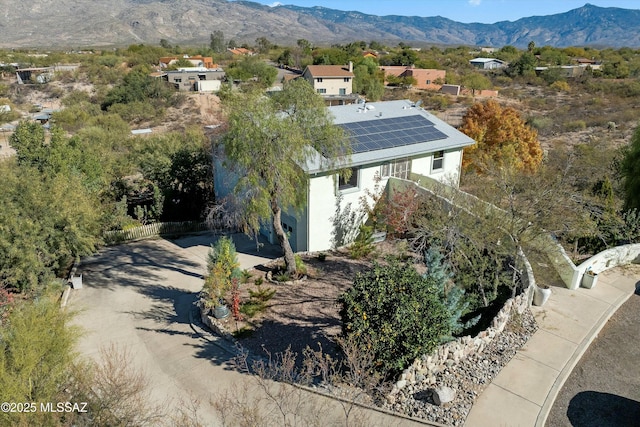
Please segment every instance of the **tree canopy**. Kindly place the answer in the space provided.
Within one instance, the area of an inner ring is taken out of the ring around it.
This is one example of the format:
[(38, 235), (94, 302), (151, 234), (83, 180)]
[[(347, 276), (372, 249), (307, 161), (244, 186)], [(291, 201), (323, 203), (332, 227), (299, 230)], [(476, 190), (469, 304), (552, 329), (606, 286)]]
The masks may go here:
[(257, 232), (261, 221), (272, 220), (274, 230), (284, 251), (287, 270), (295, 274), (296, 268), (293, 253), (280, 221), (282, 211), (301, 209), (305, 202), (308, 179), (302, 166), (319, 153), (323, 153), (327, 167), (333, 166), (348, 153), (348, 140), (340, 128), (334, 125), (322, 99), (303, 78), (288, 83), (280, 93), (269, 98), (259, 91), (247, 93), (230, 93), (223, 101), (228, 117), (229, 129), (223, 139), (227, 165), (236, 169), (240, 178), (235, 187), (235, 194), (239, 199), (246, 228)]
[(463, 159), (463, 167), (466, 171), (471, 169), (482, 171), (489, 162), (502, 163), (506, 161), (512, 161), (517, 170), (532, 172), (536, 170), (542, 162), (543, 152), (537, 137), (537, 132), (528, 126), (517, 111), (510, 107), (503, 108), (496, 101), (490, 100), (483, 103), (477, 103), (470, 107), (464, 117), (461, 131), (477, 142), (472, 146), (465, 148)]
[(629, 146), (625, 149), (623, 159), (620, 165), (620, 170), (623, 177), (623, 185), (625, 201), (625, 207), (627, 210), (634, 209), (640, 209), (640, 125), (636, 127), (631, 140)]

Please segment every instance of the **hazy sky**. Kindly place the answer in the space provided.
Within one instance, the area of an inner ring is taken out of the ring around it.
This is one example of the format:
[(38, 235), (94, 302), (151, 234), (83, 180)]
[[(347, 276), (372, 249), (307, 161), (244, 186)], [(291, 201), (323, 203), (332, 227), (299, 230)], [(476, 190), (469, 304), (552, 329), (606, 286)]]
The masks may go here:
[(614, 7), (630, 9), (640, 9), (640, 0), (252, 0), (266, 5), (283, 4), (289, 4), (308, 7), (319, 6), (341, 10), (353, 10), (376, 15), (400, 15), (429, 17), (440, 16), (464, 23), (476, 22), (487, 23), (494, 23), (500, 21), (514, 21), (522, 17), (539, 16), (561, 13), (583, 6), (587, 3), (602, 7)]

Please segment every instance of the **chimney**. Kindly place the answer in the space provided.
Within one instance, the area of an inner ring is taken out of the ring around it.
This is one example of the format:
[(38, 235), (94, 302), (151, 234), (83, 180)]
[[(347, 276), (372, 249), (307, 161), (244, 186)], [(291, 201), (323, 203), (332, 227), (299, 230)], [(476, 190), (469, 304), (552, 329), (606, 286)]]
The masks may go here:
[(349, 61), (348, 67), (348, 71), (351, 72), (353, 72), (353, 62), (351, 61)]

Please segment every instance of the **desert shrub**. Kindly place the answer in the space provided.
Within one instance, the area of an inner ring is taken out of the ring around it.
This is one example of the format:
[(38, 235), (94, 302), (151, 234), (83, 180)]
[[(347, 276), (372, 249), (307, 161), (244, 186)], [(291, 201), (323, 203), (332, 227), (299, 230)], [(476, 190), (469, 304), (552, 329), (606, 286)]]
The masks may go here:
[(411, 265), (394, 260), (390, 260), (388, 265), (375, 264), (371, 270), (357, 275), (351, 288), (340, 297), (343, 332), (345, 336), (375, 355), (376, 368), (380, 373), (394, 375), (403, 369), (417, 357), (432, 352), (443, 339), (452, 333), (449, 312), (439, 296), (440, 287), (433, 276), (422, 277)]
[(571, 89), (569, 85), (566, 81), (555, 81), (549, 86), (553, 89), (560, 92), (570, 92)]
[(512, 84), (512, 80), (510, 77), (506, 76), (497, 76), (495, 79), (495, 85), (500, 86), (509, 86)]
[(445, 111), (451, 104), (450, 98), (444, 95), (435, 95), (430, 97), (426, 101), (427, 105), (436, 110)]
[(544, 133), (550, 130), (553, 125), (553, 120), (549, 117), (543, 117), (537, 116), (535, 117), (531, 117), (527, 120), (527, 124), (531, 127), (535, 129), (540, 133)]
[(364, 258), (371, 254), (374, 250), (372, 237), (373, 233), (373, 227), (365, 225), (361, 225), (359, 229), (360, 232), (355, 240), (349, 248), (349, 254), (351, 258), (355, 259), (359, 259)]
[(586, 129), (586, 122), (583, 120), (572, 120), (574, 121), (569, 121), (564, 123), (563, 126), (565, 130), (570, 132), (575, 131), (580, 131)]
[(295, 254), (294, 257), (295, 261), (296, 269), (297, 272), (302, 275), (307, 274), (307, 268), (304, 262), (299, 254)]
[(163, 110), (154, 108), (154, 106), (147, 102), (136, 101), (125, 104), (119, 103), (111, 105), (108, 110), (110, 113), (117, 114), (125, 121), (131, 123), (138, 123), (152, 120), (157, 117), (162, 116), (164, 112)]

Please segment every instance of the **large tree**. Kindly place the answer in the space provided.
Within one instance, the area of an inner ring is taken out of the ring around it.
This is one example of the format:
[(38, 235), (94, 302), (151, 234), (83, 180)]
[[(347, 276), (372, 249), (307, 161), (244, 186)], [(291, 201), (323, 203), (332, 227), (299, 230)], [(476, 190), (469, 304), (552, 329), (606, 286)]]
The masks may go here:
[(281, 211), (293, 211), (301, 209), (306, 201), (308, 178), (302, 166), (319, 155), (328, 168), (337, 167), (339, 161), (344, 161), (349, 152), (348, 140), (341, 129), (333, 124), (332, 119), (322, 100), (305, 80), (299, 79), (287, 84), (281, 92), (269, 98), (259, 91), (244, 94), (234, 93), (227, 96), (224, 103), (228, 117), (229, 128), (223, 140), (226, 163), (235, 168), (240, 178), (235, 187), (245, 224), (250, 230), (257, 231), (261, 221), (271, 220), (274, 231), (283, 250), (287, 271), (291, 274), (296, 274), (294, 255), (286, 234), (281, 225)]
[(625, 208), (629, 210), (634, 209), (640, 209), (640, 124), (634, 132), (629, 146), (625, 148), (623, 160), (620, 165), (620, 171), (623, 178), (623, 186), (625, 198)]
[(474, 145), (464, 149), (463, 166), (466, 170), (473, 169), (483, 171), (488, 163), (509, 161), (514, 160), (514, 166), (520, 171), (534, 172), (542, 164), (543, 152), (537, 137), (537, 132), (526, 124), (517, 111), (510, 107), (503, 108), (495, 101), (489, 100), (484, 103), (476, 103), (469, 108), (463, 119), (461, 131), (476, 141)]

